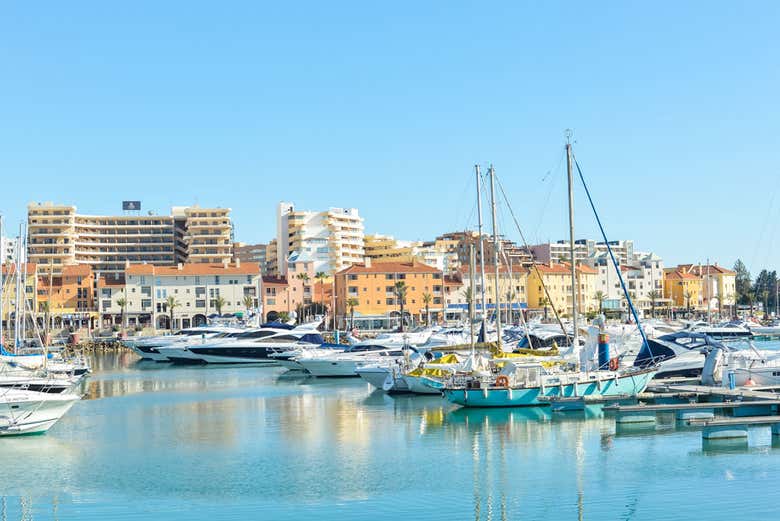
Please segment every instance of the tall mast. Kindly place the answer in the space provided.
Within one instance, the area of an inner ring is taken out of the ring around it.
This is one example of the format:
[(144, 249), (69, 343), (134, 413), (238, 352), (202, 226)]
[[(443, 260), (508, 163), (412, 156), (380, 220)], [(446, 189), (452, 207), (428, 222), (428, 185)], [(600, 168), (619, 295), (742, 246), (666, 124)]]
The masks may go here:
[(579, 348), (578, 323), (578, 313), (577, 284), (575, 254), (574, 214), (573, 184), (572, 161), (571, 145), (570, 141), (571, 135), (571, 131), (567, 129), (566, 134), (567, 143), (566, 144), (567, 167), (568, 189), (569, 221), (570, 251), (570, 263), (571, 275), (573, 330), (573, 347), (575, 350)]
[(21, 333), (22, 344), (25, 342), (27, 333), (26, 328), (27, 297), (26, 288), (27, 276), (26, 249), (26, 228), (24, 223), (20, 227), (20, 237), (19, 241), (20, 259), (19, 258), (21, 289), (20, 287), (21, 307), (21, 315), (20, 319)]
[(709, 258), (707, 258), (706, 278), (707, 280), (706, 290), (707, 290), (706, 296), (707, 304), (707, 320), (708, 324), (711, 323), (711, 306), (710, 283), (711, 285), (710, 278), (710, 265)]
[(4, 347), (3, 341), (4, 337), (3, 324), (3, 312), (4, 290), (3, 267), (6, 261), (5, 256), (5, 246), (2, 241), (3, 233), (3, 219), (1, 214), (0, 216), (0, 347)]
[(501, 325), (500, 302), (499, 275), (499, 251), (498, 230), (496, 216), (496, 207), (494, 183), (494, 169), (491, 163), (489, 169), (491, 196), (492, 218), (493, 244), (493, 259), (495, 276), (494, 283), (494, 288), (496, 307), (496, 323), (497, 341), (500, 349), (502, 336)]
[(469, 304), (469, 309), (470, 339), (472, 355), (474, 355), (475, 347), (474, 315), (475, 303), (475, 280), (476, 276), (475, 271), (475, 247), (473, 243), (469, 245), (469, 268), (470, 290), (470, 294), (471, 296)]
[(21, 291), (21, 277), (20, 270), (21, 248), (21, 240), (22, 226), (20, 222), (19, 229), (19, 233), (16, 246), (15, 273), (15, 291), (14, 320), (14, 344), (16, 350), (20, 347), (20, 313)]
[[(485, 279), (484, 246), (482, 212), (482, 200), (481, 175), (479, 165), (475, 165), (476, 180), (477, 186), (477, 202), (478, 224), (479, 246), (480, 268), (481, 284), (480, 282), (481, 304), (481, 329), (486, 335), (486, 302)], [(473, 294), (472, 299), (476, 298)]]

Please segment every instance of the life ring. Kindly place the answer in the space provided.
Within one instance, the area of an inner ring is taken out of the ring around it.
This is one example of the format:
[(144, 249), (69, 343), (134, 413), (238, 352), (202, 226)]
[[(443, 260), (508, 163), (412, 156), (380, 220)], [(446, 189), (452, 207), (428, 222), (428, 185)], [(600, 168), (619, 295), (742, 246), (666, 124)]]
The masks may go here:
[(500, 375), (496, 378), (495, 385), (497, 387), (509, 388), (509, 380), (508, 376), (504, 375)]
[(609, 359), (609, 370), (614, 371), (618, 370), (619, 368), (619, 359), (616, 357)]

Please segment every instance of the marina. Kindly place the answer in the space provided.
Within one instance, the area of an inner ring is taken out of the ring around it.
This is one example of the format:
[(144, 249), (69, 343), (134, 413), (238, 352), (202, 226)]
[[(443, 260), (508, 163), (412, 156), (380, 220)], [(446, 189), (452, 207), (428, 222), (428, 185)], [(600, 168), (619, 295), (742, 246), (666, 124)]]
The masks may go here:
[[(117, 519), (164, 516), (169, 519), (241, 519), (262, 513), (269, 519), (363, 519), (369, 511), (373, 519), (397, 519), (399, 515), (435, 519), (562, 519), (627, 518), (643, 520), (695, 517), (771, 516), (776, 508), (769, 489), (780, 476), (780, 452), (769, 428), (750, 428), (748, 444), (710, 449), (702, 446), (701, 427), (690, 426), (662, 413), (655, 424), (637, 429), (618, 427), (613, 416), (590, 404), (582, 411), (555, 413), (548, 407), (492, 409), (458, 409), (437, 396), (386, 395), (358, 379), (322, 379), (288, 375), (282, 367), (174, 366), (137, 361), (136, 355), (126, 352), (96, 356), (83, 399), (45, 436), (6, 438), (0, 446), (0, 463), (6, 468), (16, 465), (13, 480), (6, 482), (0, 507), (6, 519)], [(540, 497), (540, 489), (549, 490), (555, 484), (555, 506)], [(448, 480), (432, 478), (431, 468), (448, 472)], [(738, 495), (741, 501), (718, 499)]]

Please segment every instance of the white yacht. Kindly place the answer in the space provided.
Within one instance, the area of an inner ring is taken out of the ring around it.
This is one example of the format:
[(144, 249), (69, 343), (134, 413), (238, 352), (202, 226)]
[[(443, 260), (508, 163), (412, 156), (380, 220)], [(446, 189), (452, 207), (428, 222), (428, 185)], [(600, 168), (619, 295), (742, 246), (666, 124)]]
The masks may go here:
[(165, 362), (169, 361), (167, 357), (159, 352), (160, 347), (173, 345), (179, 343), (210, 339), (226, 331), (226, 326), (199, 326), (197, 327), (187, 328), (170, 335), (154, 336), (123, 341), (123, 344), (131, 349), (143, 359), (161, 362)]
[(77, 394), (65, 393), (46, 393), (19, 389), (9, 388), (0, 390), (0, 436), (40, 433), (45, 432), (55, 424), (80, 398)]
[(650, 367), (654, 365), (658, 366), (655, 378), (682, 377), (697, 377), (701, 375), (704, 367), (707, 352), (715, 348), (719, 348), (728, 353), (732, 349), (703, 333), (686, 330), (662, 336), (654, 339), (648, 339), (647, 347), (642, 348), (636, 358), (633, 365), (638, 368)]
[(171, 354), (170, 359), (175, 363), (228, 364), (244, 364), (279, 365), (276, 359), (269, 357), (274, 353), (307, 346), (314, 347), (322, 345), (325, 341), (316, 329), (316, 325), (306, 324), (296, 327), (289, 326), (284, 324), (267, 324), (263, 327), (248, 331), (226, 338), (200, 344), (187, 345), (184, 349), (186, 353), (184, 357), (177, 354)]
[[(352, 347), (346, 351), (329, 355), (310, 357), (302, 356), (296, 359), (304, 370), (314, 376), (323, 377), (358, 377), (357, 369), (364, 365), (387, 364), (392, 365), (404, 355), (404, 348), (398, 347), (389, 347), (372, 344), (360, 344)], [(416, 352), (415, 348), (406, 348), (412, 351)]]

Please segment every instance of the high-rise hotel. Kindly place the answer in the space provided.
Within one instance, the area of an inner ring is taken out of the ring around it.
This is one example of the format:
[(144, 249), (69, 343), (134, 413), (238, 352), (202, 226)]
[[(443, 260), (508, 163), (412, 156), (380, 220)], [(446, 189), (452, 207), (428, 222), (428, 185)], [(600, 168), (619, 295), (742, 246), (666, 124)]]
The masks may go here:
[(39, 265), (39, 272), (46, 273), (51, 269), (55, 275), (61, 274), (63, 265), (79, 264), (88, 265), (98, 273), (122, 273), (127, 262), (170, 266), (185, 262), (194, 263), (222, 263), (230, 261), (233, 253), (232, 228), (229, 208), (174, 207), (170, 215), (142, 215), (138, 212), (127, 212), (123, 215), (105, 216), (78, 214), (76, 206), (47, 203), (28, 204), (28, 260)]

